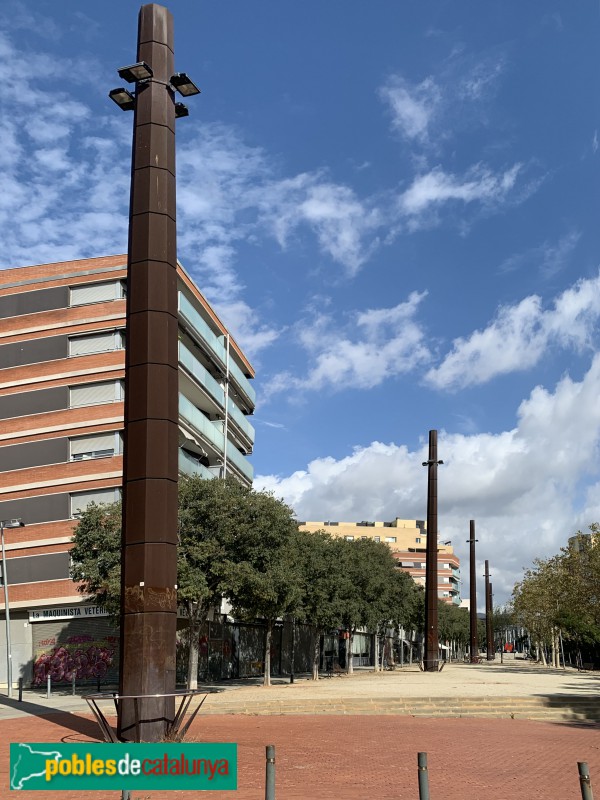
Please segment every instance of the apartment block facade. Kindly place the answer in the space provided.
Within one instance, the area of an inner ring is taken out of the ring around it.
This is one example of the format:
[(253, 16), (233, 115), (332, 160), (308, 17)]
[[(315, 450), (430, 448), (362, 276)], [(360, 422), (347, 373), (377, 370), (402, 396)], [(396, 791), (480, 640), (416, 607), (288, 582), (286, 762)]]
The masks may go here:
[[(328, 521), (304, 521), (298, 523), (301, 529), (311, 532), (322, 530), (335, 537), (345, 538), (350, 541), (369, 539), (387, 544), (397, 562), (399, 568), (411, 575), (415, 583), (425, 586), (425, 579), (427, 536), (425, 521), (396, 518), (391, 522), (375, 521), (348, 522)], [(438, 597), (446, 603), (460, 605), (460, 560), (454, 552), (450, 542), (438, 542)]]
[[(120, 255), (0, 271), (0, 520), (21, 519), (25, 527), (7, 527), (4, 532), (11, 626), (13, 677), (29, 680), (45, 660), (64, 661), (77, 649), (79, 661), (95, 659), (97, 676), (105, 670), (97, 651), (112, 645), (105, 611), (87, 603), (69, 577), (71, 537), (79, 514), (92, 502), (110, 502), (119, 499), (122, 480), (122, 458), (125, 351), (126, 256)], [(231, 474), (250, 486), (254, 472), (248, 458), (254, 446), (254, 430), (248, 419), (254, 409), (253, 368), (229, 332), (180, 264), (178, 268), (179, 348), (179, 471), (211, 478)], [(0, 683), (6, 680), (6, 650), (4, 598), (0, 596)], [(56, 674), (66, 669), (54, 666)]]

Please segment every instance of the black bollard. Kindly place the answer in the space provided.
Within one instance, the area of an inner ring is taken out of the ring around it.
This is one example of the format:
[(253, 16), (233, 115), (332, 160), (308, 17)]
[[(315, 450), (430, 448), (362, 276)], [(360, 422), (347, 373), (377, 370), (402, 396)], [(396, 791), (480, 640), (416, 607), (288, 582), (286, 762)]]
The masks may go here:
[(580, 782), (582, 800), (593, 800), (593, 795), (589, 768), (587, 762), (578, 762), (578, 767)]
[(22, 703), (23, 695), (23, 678), (19, 678), (18, 681), (18, 701)]
[(266, 747), (266, 772), (265, 795), (265, 800), (275, 800), (275, 745), (270, 745)]
[(76, 679), (75, 672), (72, 676), (72, 695), (75, 696), (76, 692)]
[(419, 800), (430, 800), (427, 761), (427, 753), (421, 751), (418, 755), (418, 774), (419, 796)]

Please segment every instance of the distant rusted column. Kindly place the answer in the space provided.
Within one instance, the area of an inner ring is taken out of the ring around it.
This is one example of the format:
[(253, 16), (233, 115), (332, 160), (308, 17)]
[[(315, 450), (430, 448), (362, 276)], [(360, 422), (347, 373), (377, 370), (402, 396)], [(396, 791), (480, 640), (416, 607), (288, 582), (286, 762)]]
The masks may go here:
[[(175, 205), (175, 101), (169, 82), (174, 72), (173, 25), (171, 13), (159, 4), (142, 5), (139, 15), (137, 61), (148, 63), (154, 76), (137, 84), (134, 123), (127, 280), (125, 411), (125, 441), (124, 445), (120, 689), (121, 695), (145, 695), (173, 693), (175, 689), (177, 542), (178, 369), (177, 264)], [(174, 698), (148, 698), (135, 703), (131, 700), (121, 701), (118, 718), (119, 735), (127, 740), (136, 738), (136, 716), (140, 717), (138, 734), (143, 741), (160, 741), (174, 716)]]
[(429, 459), (422, 465), (428, 467), (427, 531), (426, 572), (425, 638), (426, 642), (424, 661), (424, 670), (429, 671), (437, 671), (438, 667), (439, 653), (438, 625), (438, 574), (437, 551), (438, 542), (437, 479), (437, 467), (444, 462), (437, 460), (437, 430), (430, 430), (429, 435)]
[(485, 560), (485, 592), (486, 614), (485, 618), (486, 628), (486, 640), (487, 660), (489, 661), (494, 659), (493, 643), (492, 638), (492, 622), (491, 595), (490, 590), (491, 586), (490, 582), (489, 565), (489, 561)]
[(476, 575), (476, 567), (475, 544), (477, 540), (475, 537), (475, 521), (470, 519), (470, 537), (469, 541), (470, 547), (470, 663), (477, 663), (479, 650), (477, 624), (477, 598)]

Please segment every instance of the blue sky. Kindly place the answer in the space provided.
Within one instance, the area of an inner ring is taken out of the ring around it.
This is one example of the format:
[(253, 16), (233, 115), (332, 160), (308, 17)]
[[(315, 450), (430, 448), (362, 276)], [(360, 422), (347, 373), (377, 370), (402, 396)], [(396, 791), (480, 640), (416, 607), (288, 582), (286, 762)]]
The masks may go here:
[[(255, 482), (289, 501), (301, 519), (359, 520), (426, 517), (426, 474), (422, 467), (429, 428), (439, 429), (439, 528), (463, 559), (466, 578), (469, 519), (476, 519), (480, 558), (490, 560), (496, 599), (502, 602), (533, 557), (554, 554), (573, 532), (599, 519), (600, 360), (596, 354), (600, 311), (598, 164), (598, 2), (521, 3), (517, 0), (347, 3), (173, 0), (177, 70), (190, 73), (203, 92), (188, 103), (192, 115), (178, 123), (178, 255), (251, 357), (257, 371)], [(120, 113), (106, 93), (120, 82), (115, 69), (135, 60), (138, 2), (19, 2), (7, 1), (0, 17), (0, 124), (2, 268), (125, 251), (132, 115)]]

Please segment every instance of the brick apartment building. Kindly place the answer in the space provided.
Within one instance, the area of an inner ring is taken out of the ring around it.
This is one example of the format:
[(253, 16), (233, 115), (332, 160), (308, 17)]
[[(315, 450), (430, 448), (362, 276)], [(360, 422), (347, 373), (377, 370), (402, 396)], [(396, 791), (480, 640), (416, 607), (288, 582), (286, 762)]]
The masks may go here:
[[(121, 255), (11, 269), (0, 272), (0, 520), (21, 519), (25, 527), (6, 527), (4, 531), (14, 681), (21, 676), (27, 681), (36, 674), (69, 675), (65, 662), (84, 664), (90, 678), (104, 676), (106, 651), (115, 648), (115, 636), (103, 610), (87, 603), (69, 577), (71, 537), (79, 514), (92, 502), (110, 502), (119, 498), (122, 479), (122, 456), (126, 256)], [(253, 369), (233, 338), (180, 264), (178, 268), (180, 471), (210, 478), (230, 473), (250, 486), (254, 473), (247, 457), (252, 451), (255, 431), (246, 418), (254, 411)], [(6, 647), (4, 597), (0, 594), (0, 683), (6, 683)]]
[[(408, 573), (418, 583), (424, 586), (425, 578), (427, 535), (425, 522), (420, 520), (406, 520), (397, 518), (390, 522), (376, 521), (349, 522), (325, 521), (309, 521), (299, 522), (299, 527), (310, 532), (322, 530), (336, 537), (342, 537), (348, 540), (370, 539), (388, 544), (400, 568)], [(460, 560), (454, 553), (450, 541), (438, 542), (438, 597), (446, 603), (460, 605)]]

